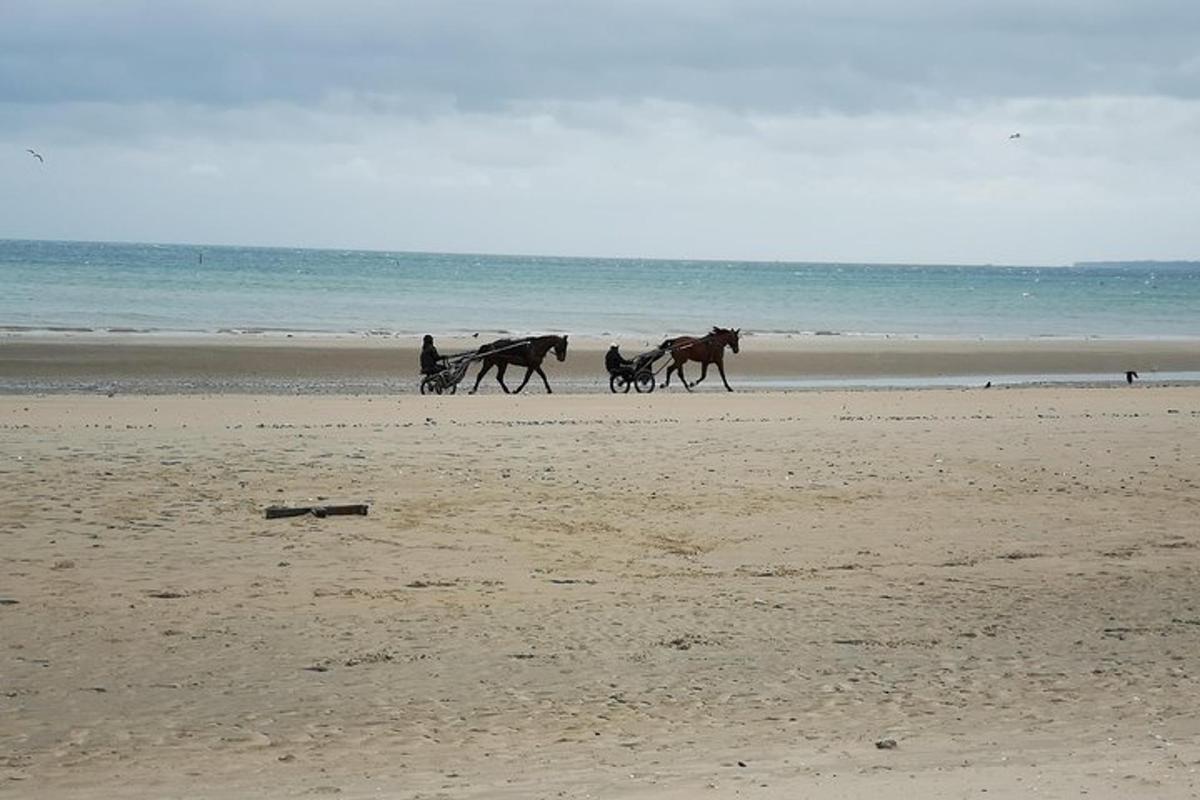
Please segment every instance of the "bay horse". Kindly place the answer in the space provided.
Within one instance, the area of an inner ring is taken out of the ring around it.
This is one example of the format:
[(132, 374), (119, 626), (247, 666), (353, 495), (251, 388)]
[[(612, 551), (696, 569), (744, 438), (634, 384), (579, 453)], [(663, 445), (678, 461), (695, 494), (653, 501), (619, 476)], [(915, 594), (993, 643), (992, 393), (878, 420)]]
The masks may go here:
[[(672, 371), (676, 371), (688, 391), (705, 379), (709, 363), (715, 363), (725, 388), (732, 393), (723, 368), (724, 348), (728, 345), (735, 354), (739, 352), (739, 339), (740, 329), (726, 329), (714, 326), (710, 333), (700, 338), (685, 336), (665, 340), (659, 347), (670, 352), (673, 362), (667, 369), (662, 388), (668, 387)], [(683, 364), (690, 360), (700, 362), (701, 366), (701, 375), (693, 384), (688, 383), (682, 370)]]
[(480, 347), (478, 352), (483, 358), (483, 364), (476, 378), (475, 384), (469, 393), (474, 394), (485, 374), (495, 365), (497, 372), (496, 377), (505, 393), (511, 393), (504, 381), (504, 377), (508, 364), (526, 368), (526, 373), (521, 383), (512, 393), (519, 393), (527, 384), (534, 371), (541, 377), (548, 394), (553, 392), (541, 365), (547, 354), (552, 350), (559, 362), (565, 361), (567, 346), (567, 336), (548, 335), (520, 339), (500, 339)]

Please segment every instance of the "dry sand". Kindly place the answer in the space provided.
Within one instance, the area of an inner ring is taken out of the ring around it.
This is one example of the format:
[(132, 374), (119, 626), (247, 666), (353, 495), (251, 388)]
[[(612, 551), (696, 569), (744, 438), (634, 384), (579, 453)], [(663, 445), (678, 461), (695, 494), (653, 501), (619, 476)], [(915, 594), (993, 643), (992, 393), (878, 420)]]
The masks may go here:
[[(1200, 788), (1200, 446), (1200, 388), (1121, 388), (612, 396), (346, 397), (324, 396), (0, 397), (0, 599), (0, 684), (0, 795), (37, 798), (206, 797), (884, 797), (1195, 797)], [(367, 518), (263, 520), (267, 504), (371, 501)]]

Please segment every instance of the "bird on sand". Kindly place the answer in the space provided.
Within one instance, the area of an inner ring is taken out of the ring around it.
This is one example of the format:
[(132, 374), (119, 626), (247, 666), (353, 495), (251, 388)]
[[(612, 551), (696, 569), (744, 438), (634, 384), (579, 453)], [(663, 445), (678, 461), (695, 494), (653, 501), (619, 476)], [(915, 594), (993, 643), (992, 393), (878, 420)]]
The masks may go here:
[(44, 164), (45, 159), (41, 154), (30, 148), (26, 148), (26, 152), (30, 154), (32, 157), (36, 158), (39, 162)]
[(1008, 137), (1009, 140), (1012, 140), (1021, 138), (1021, 134), (1020, 132), (1011, 133)]

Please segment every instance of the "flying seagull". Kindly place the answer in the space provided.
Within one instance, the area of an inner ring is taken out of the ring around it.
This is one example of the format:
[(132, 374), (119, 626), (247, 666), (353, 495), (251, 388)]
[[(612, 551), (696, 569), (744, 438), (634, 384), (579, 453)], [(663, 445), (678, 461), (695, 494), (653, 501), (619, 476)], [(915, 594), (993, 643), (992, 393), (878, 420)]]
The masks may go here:
[(1020, 132), (1011, 133), (1008, 137), (1009, 140), (1012, 140), (1021, 138), (1021, 134)]
[(44, 158), (41, 154), (30, 148), (26, 148), (26, 152), (44, 164)]

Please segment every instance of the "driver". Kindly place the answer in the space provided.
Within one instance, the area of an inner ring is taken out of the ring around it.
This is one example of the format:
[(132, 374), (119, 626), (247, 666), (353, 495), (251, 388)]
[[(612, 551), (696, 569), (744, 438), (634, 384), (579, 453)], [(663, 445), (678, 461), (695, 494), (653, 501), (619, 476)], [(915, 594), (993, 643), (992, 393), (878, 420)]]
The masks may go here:
[(444, 357), (440, 356), (439, 352), (435, 346), (431, 335), (426, 334), (423, 339), (422, 349), (420, 355), (420, 367), (422, 375), (430, 375), (438, 373), (445, 368)]
[(633, 363), (620, 355), (618, 343), (613, 342), (606, 354), (605, 359), (606, 369), (610, 374), (631, 368)]

